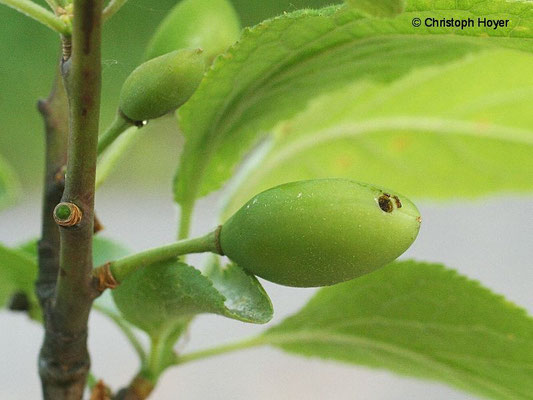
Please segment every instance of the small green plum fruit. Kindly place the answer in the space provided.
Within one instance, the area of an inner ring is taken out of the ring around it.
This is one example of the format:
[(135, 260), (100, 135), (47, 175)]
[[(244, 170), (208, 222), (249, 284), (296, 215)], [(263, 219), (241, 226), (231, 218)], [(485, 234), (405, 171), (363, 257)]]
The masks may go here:
[(184, 48), (203, 48), (204, 56), (207, 64), (211, 64), (214, 58), (227, 50), (229, 46), (238, 40), (241, 30), (241, 26), (238, 16), (229, 0), (183, 0), (176, 5), (158, 27), (146, 50), (146, 58), (150, 59), (172, 51)]
[(349, 280), (371, 272), (393, 261), (410, 247), (419, 232), (421, 220), (418, 209), (410, 200), (394, 192), (376, 186), (343, 179), (319, 179), (284, 184), (262, 192), (249, 201), (222, 226), (219, 238), (221, 251), (242, 268), (269, 281), (288, 286), (305, 287), (326, 286)]
[(133, 122), (138, 122), (157, 118), (175, 110), (187, 101), (196, 90), (203, 77), (205, 68), (201, 50), (184, 49), (169, 53), (146, 62), (142, 64), (133, 71), (126, 80), (121, 90), (119, 109), (122, 114)]

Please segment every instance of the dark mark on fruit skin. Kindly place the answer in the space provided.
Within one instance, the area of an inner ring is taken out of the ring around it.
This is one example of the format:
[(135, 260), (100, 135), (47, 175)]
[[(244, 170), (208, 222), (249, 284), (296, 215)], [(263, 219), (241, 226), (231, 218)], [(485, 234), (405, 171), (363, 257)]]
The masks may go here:
[(402, 207), (402, 204), (399, 198), (397, 197), (399, 196), (393, 196), (394, 200), (395, 200), (396, 206), (398, 209)]
[(393, 204), (390, 198), (390, 194), (385, 193), (379, 197), (378, 200), (378, 204), (379, 206), (384, 212), (391, 213), (393, 212), (394, 208)]

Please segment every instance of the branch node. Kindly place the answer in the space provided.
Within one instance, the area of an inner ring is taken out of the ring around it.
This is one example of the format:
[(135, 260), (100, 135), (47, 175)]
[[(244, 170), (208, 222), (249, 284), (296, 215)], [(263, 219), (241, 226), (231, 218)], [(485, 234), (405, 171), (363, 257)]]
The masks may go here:
[(57, 224), (62, 227), (72, 227), (78, 225), (82, 219), (83, 214), (79, 207), (73, 203), (65, 202), (61, 202), (55, 207), (54, 212), (54, 219)]
[(48, 115), (49, 111), (49, 105), (47, 100), (45, 99), (39, 99), (37, 102), (37, 108), (40, 114), (44, 117), (45, 117)]
[(104, 380), (99, 380), (92, 390), (90, 400), (111, 400), (111, 390), (107, 387), (103, 381)]
[(116, 400), (143, 400), (148, 398), (154, 388), (154, 383), (147, 379), (139, 375), (140, 376), (135, 377), (128, 387), (123, 389), (119, 391), (115, 397)]
[(66, 175), (66, 165), (63, 165), (63, 166), (59, 168), (54, 176), (54, 181), (55, 183), (64, 187)]
[(104, 227), (100, 221), (95, 214), (94, 219), (94, 224), (93, 233), (96, 234), (104, 229)]
[(110, 268), (111, 264), (109, 261), (105, 264), (95, 269), (93, 273), (96, 279), (97, 283), (97, 289), (100, 293), (107, 289), (111, 289), (112, 290), (116, 288), (119, 284), (113, 275)]

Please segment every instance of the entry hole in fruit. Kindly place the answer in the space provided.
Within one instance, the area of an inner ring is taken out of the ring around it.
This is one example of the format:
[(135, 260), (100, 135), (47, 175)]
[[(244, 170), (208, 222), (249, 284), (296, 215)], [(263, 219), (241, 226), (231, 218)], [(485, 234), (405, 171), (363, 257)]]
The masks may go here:
[(394, 209), (393, 203), (390, 197), (390, 195), (386, 194), (384, 194), (378, 198), (378, 204), (382, 211), (389, 213), (391, 213)]

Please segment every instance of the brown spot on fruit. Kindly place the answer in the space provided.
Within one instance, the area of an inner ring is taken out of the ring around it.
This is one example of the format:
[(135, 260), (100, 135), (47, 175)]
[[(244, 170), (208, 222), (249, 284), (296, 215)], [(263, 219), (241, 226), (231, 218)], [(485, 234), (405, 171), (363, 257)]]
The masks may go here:
[(397, 208), (401, 208), (402, 206), (402, 204), (399, 198), (397, 197), (399, 196), (393, 196), (394, 202), (395, 200), (396, 206)]
[(391, 200), (390, 195), (389, 195), (385, 193), (383, 195), (378, 198), (378, 204), (381, 209), (385, 212), (390, 213), (394, 210), (393, 202)]

